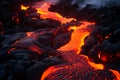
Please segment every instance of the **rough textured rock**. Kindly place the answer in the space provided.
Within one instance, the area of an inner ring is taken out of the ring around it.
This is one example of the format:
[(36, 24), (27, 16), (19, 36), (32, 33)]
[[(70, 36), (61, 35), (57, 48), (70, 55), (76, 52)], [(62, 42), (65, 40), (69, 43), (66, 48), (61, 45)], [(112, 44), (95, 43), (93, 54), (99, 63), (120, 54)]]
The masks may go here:
[[(44, 79), (47, 80), (80, 80), (78, 79), (83, 80), (91, 80), (95, 79), (93, 80), (99, 80), (97, 79), (102, 80), (106, 80), (104, 79), (108, 80), (112, 80), (116, 79), (115, 75), (112, 74), (114, 73), (111, 73), (108, 69), (100, 70), (96, 70), (88, 64), (88, 62), (86, 58), (87, 57), (81, 56), (80, 56), (74, 53), (74, 51), (70, 51), (66, 52), (61, 52), (60, 55), (63, 61), (63, 63), (57, 65), (50, 69), (50, 71), (49, 70), (48, 68), (49, 73), (51, 71), (51, 73)], [(47, 73), (47, 70), (46, 71)]]

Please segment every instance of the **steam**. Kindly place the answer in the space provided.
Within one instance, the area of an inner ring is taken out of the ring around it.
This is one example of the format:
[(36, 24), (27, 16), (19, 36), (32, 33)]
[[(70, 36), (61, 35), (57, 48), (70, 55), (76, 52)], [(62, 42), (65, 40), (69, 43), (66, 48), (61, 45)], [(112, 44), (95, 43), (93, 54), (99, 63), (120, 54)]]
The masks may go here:
[(72, 3), (70, 4), (78, 4), (80, 8), (83, 8), (89, 4), (93, 5), (95, 8), (105, 7), (109, 7), (118, 6), (120, 5), (120, 0), (72, 0)]
[(42, 7), (46, 7), (50, 8), (50, 5), (54, 5), (58, 3), (60, 1), (58, 0), (42, 0), (44, 1), (36, 2), (32, 7), (38, 8)]
[(44, 0), (45, 2), (49, 2), (55, 4), (59, 2), (59, 0)]

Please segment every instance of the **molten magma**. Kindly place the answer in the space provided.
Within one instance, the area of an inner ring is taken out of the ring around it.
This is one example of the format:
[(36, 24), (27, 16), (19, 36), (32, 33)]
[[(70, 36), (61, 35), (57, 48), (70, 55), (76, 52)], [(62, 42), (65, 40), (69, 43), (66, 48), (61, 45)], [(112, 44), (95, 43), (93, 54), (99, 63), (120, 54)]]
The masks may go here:
[(64, 67), (56, 68), (53, 66), (49, 68), (45, 71), (40, 80), (45, 80), (45, 79), (49, 74), (54, 72), (63, 68)]
[(58, 49), (58, 50), (63, 51), (68, 51), (72, 50), (76, 51), (77, 54), (80, 53), (81, 46), (85, 45), (84, 44), (84, 41), (85, 37), (89, 35), (89, 31), (88, 30), (87, 31), (88, 25), (92, 25), (96, 24), (94, 23), (83, 21), (81, 25), (79, 26), (72, 26), (68, 29), (70, 30), (74, 30), (72, 34), (70, 42), (64, 46)]
[[(40, 14), (40, 18), (43, 19), (51, 18), (52, 19), (59, 21), (63, 24), (69, 22), (71, 22), (73, 19), (75, 21), (77, 19), (71, 18), (66, 18), (59, 14), (60, 13), (55, 12), (51, 12), (48, 10), (50, 7), (51, 3), (45, 2), (40, 6), (35, 7), (37, 6), (31, 6), (35, 8), (36, 8), (38, 14), (39, 13)], [(26, 6), (28, 7), (21, 5), (21, 9), (24, 10), (28, 9), (30, 7)]]
[[(57, 71), (64, 68), (69, 68), (69, 66), (66, 66), (62, 67), (62, 66), (58, 68), (57, 68), (53, 66), (51, 67), (50, 67), (45, 71), (44, 72), (40, 80), (45, 80), (46, 77), (52, 73), (53, 73)], [(93, 68), (95, 69), (93, 70), (104, 70), (104, 65), (100, 64), (95, 64), (94, 62), (90, 62), (88, 59), (88, 57), (83, 55), (83, 57), (87, 58), (88, 64)], [(120, 76), (118, 74), (119, 78), (119, 79), (118, 78), (117, 76), (117, 80), (118, 80), (120, 80)], [(74, 65), (79, 66), (75, 64), (77, 63), (73, 64)], [(115, 73), (113, 74), (117, 74), (119, 73)]]
[(116, 71), (117, 70), (112, 70), (110, 69), (111, 72), (115, 75), (117, 79), (115, 80), (120, 80), (120, 72)]
[(89, 61), (89, 60), (88, 56), (82, 55), (82, 56), (86, 57), (87, 60), (89, 65), (95, 69), (96, 70), (104, 70), (104, 65), (102, 64), (97, 64), (93, 62)]

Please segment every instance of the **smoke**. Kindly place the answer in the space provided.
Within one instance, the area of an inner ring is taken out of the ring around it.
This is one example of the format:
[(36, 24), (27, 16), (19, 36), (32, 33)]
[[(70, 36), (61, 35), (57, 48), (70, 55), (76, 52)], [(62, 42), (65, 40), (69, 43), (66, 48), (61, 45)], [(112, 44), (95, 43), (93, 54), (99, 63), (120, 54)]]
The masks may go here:
[(72, 3), (70, 4), (78, 4), (80, 8), (84, 8), (85, 6), (89, 4), (93, 5), (93, 7), (97, 8), (104, 7), (108, 7), (119, 6), (120, 5), (120, 1), (118, 0), (72, 0)]
[(31, 7), (39, 8), (43, 8), (46, 9), (50, 8), (50, 5), (54, 5), (58, 3), (60, 1), (58, 0), (45, 0), (37, 2)]
[(44, 0), (36, 3), (49, 3), (53, 5), (58, 3), (60, 1), (58, 0)]
[(44, 0), (45, 2), (49, 2), (55, 4), (59, 2), (59, 0)]

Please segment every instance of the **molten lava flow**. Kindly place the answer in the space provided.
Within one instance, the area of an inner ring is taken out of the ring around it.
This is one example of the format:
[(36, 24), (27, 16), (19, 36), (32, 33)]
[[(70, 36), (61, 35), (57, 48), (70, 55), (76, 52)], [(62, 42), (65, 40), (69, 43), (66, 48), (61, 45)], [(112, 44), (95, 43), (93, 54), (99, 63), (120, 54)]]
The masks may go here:
[(115, 80), (120, 80), (120, 73), (117, 71), (116, 70), (112, 70), (110, 69), (111, 72), (115, 75), (117, 79)]
[(94, 25), (94, 23), (86, 22), (85, 21), (79, 26), (72, 26), (68, 29), (70, 30), (74, 30), (71, 37), (71, 41), (69, 43), (62, 47), (57, 50), (63, 51), (67, 51), (72, 50), (76, 51), (76, 53), (79, 53), (80, 51), (81, 46), (84, 45), (84, 41), (85, 37), (89, 35), (89, 31), (87, 29), (88, 25)]
[[(59, 50), (63, 51), (72, 50), (76, 51), (78, 54), (80, 52), (80, 48), (83, 44), (84, 46), (84, 38), (89, 35), (89, 31), (87, 29), (88, 25), (92, 25), (95, 23), (85, 22), (84, 20), (83, 24), (82, 24), (79, 26), (72, 26), (68, 29), (70, 30), (74, 30), (74, 32), (72, 34), (71, 41), (67, 44), (59, 49)], [(62, 23), (66, 23), (76, 19), (72, 18), (66, 18), (55, 12), (51, 12), (47, 10), (50, 8), (51, 3), (45, 2), (40, 6), (32, 6), (35, 7), (37, 9), (37, 13), (38, 13), (42, 14), (40, 16), (42, 19), (51, 18), (55, 20), (57, 20), (61, 22)], [(21, 4), (21, 9), (25, 10), (29, 7), (26, 7), (22, 5)], [(30, 36), (30, 33), (27, 33), (27, 36)]]
[[(55, 12), (51, 12), (48, 10), (50, 7), (51, 3), (45, 2), (44, 3), (43, 2), (41, 6), (35, 6), (37, 5), (33, 6), (32, 7), (36, 8), (37, 12), (37, 13), (41, 14), (40, 17), (41, 19), (45, 19), (49, 18), (60, 21), (62, 24), (69, 22), (73, 21), (71, 20), (77, 20), (73, 18), (66, 18), (59, 14), (60, 13)], [(30, 7), (26, 7), (22, 5), (21, 4), (21, 9), (24, 10), (28, 9)]]
[(61, 23), (65, 23), (70, 22), (73, 20), (76, 20), (73, 18), (68, 18), (68, 19), (62, 16), (58, 13), (54, 12), (51, 12), (47, 9), (49, 9), (51, 4), (49, 3), (43, 3), (41, 7), (36, 8), (39, 14), (40, 12), (41, 16), (39, 16), (43, 19), (49, 18), (60, 21)]
[[(56, 69), (53, 65), (52, 67), (48, 68), (43, 74), (40, 80), (45, 80), (45, 79), (49, 74), (54, 72), (63, 68), (63, 67), (57, 68)], [(64, 67), (64, 68), (65, 68), (66, 67)]]
[[(67, 58), (68, 59), (64, 60), (64, 58), (63, 59), (64, 62), (65, 60), (68, 64), (64, 64), (64, 63), (59, 65), (57, 68), (54, 66), (51, 67), (46, 70), (43, 74), (41, 78), (41, 80), (43, 80), (50, 74), (57, 72), (59, 70), (70, 69), (67, 71), (72, 71), (71, 67), (76, 69), (76, 67), (78, 68), (79, 72), (83, 71), (81, 69), (87, 70), (85, 69), (91, 70), (92, 68), (93, 72), (95, 70), (104, 70), (104, 65), (102, 64), (96, 64), (92, 62), (90, 62), (87, 56), (80, 55), (79, 57), (77, 54), (80, 53), (81, 46), (84, 45), (84, 41), (85, 37), (89, 35), (88, 27), (89, 25), (93, 25), (96, 23), (87, 22), (83, 21), (81, 25), (77, 26), (69, 26), (71, 27), (67, 30), (74, 30), (72, 34), (70, 42), (58, 49), (59, 50), (64, 52), (66, 51), (75, 51), (74, 55), (73, 52), (71, 53), (65, 53), (61, 56)], [(39, 5), (31, 6), (35, 8), (36, 8), (37, 12), (38, 13), (40, 14), (40, 18), (43, 19), (51, 18), (52, 19), (60, 21), (63, 24), (69, 22), (73, 21), (71, 20), (77, 20), (73, 18), (66, 18), (62, 16), (58, 13), (54, 12), (50, 12), (48, 9), (50, 8), (51, 3), (46, 2), (42, 2), (40, 6)], [(120, 75), (117, 71), (111, 70), (109, 71), (111, 71), (115, 74), (118, 80), (120, 80)], [(41, 51), (36, 48), (32, 47), (29, 48), (33, 50), (33, 51), (41, 53)], [(24, 10), (28, 9), (30, 7), (26, 7), (22, 5), (21, 4), (21, 9)], [(33, 33), (31, 32), (27, 32), (27, 37), (30, 37)], [(81, 58), (83, 57), (83, 61)], [(33, 19), (35, 19), (34, 17)], [(85, 57), (85, 61), (84, 59)]]
[(42, 79), (39, 80), (65, 80), (63, 79), (68, 80), (87, 80), (85, 79), (90, 80), (107, 80), (111, 79), (112, 80), (116, 80), (115, 74), (114, 76), (111, 72), (112, 71), (110, 71), (107, 69), (104, 70), (104, 68), (103, 70), (104, 66), (99, 64), (94, 64), (96, 63), (89, 62), (88, 57), (80, 55), (79, 57), (75, 52), (71, 51), (65, 51), (67, 52), (63, 52), (59, 55), (62, 56), (62, 59), (64, 62), (60, 64), (50, 67), (46, 70), (44, 72), (42, 75)]
[(102, 64), (97, 64), (93, 62), (90, 62), (88, 56), (82, 55), (82, 56), (86, 57), (87, 60), (89, 65), (95, 69), (96, 70), (103, 70), (104, 69), (104, 65)]
[(47, 72), (44, 72), (44, 74), (41, 79), (41, 80), (45, 80), (43, 79), (48, 76), (48, 75), (52, 72), (50, 71), (55, 69), (53, 65), (52, 67), (48, 68)]

